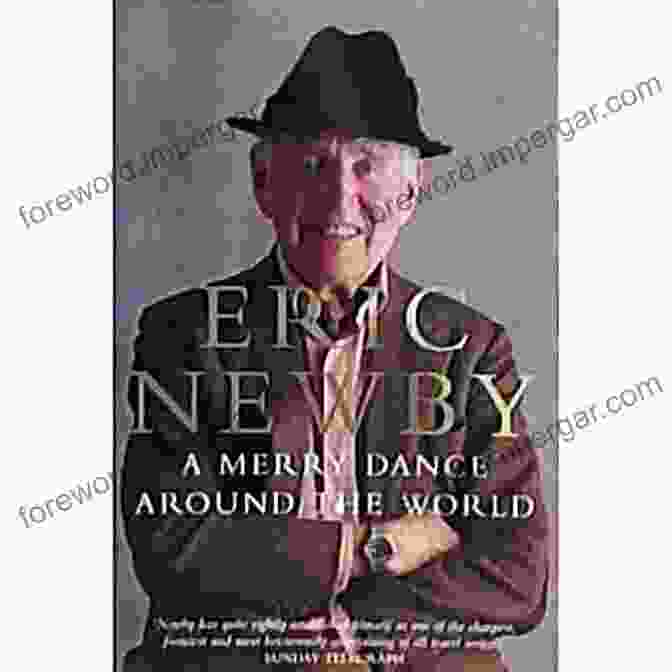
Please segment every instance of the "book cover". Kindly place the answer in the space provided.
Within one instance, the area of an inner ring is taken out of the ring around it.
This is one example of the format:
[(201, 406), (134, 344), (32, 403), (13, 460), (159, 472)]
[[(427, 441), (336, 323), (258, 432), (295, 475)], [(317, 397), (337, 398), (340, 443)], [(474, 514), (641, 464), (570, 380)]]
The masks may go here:
[(557, 171), (557, 141), (568, 133), (556, 111), (556, 7), (550, 2), (405, 3), (185, 2), (116, 3), (115, 172), (115, 352), (116, 392), (115, 639), (118, 670), (354, 670), (416, 672), (467, 670), (551, 671), (557, 666)]

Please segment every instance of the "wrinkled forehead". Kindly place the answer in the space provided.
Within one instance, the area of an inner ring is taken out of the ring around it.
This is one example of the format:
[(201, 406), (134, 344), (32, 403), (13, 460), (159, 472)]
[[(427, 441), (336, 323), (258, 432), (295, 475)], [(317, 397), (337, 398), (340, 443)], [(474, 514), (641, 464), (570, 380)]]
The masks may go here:
[(377, 156), (393, 158), (408, 153), (413, 154), (417, 152), (414, 148), (395, 142), (381, 139), (366, 137), (355, 137), (343, 131), (330, 131), (321, 133), (318, 137), (300, 137), (285, 135), (274, 139), (273, 142), (292, 152), (307, 154), (351, 155), (355, 156), (372, 154)]

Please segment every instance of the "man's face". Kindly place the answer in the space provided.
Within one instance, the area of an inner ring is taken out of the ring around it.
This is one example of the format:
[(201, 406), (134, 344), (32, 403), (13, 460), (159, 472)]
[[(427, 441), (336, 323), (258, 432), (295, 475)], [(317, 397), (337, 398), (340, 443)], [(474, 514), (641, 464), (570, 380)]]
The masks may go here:
[(256, 182), (256, 196), (262, 212), (273, 221), (279, 242), (291, 266), (311, 285), (317, 289), (339, 287), (351, 289), (359, 285), (389, 252), (403, 226), (412, 215), (416, 201), (411, 198), (421, 178), (422, 162), (414, 158), (408, 149), (394, 143), (350, 138), (337, 133), (325, 133), (317, 140), (305, 142), (279, 142), (274, 144), (267, 179)]

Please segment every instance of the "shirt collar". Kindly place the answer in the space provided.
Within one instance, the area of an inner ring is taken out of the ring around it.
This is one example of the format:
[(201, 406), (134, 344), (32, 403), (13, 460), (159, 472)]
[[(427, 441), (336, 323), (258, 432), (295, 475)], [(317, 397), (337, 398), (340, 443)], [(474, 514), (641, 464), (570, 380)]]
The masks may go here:
[[(362, 288), (366, 287), (379, 290), (377, 310), (377, 314), (382, 314), (389, 303), (389, 271), (387, 262), (384, 258), (376, 269), (370, 273), (364, 283), (357, 289), (353, 293), (353, 295)], [(291, 289), (296, 289), (302, 287), (306, 288), (309, 292), (314, 292), (320, 299), (329, 304), (329, 297), (321, 295), (310, 288), (302, 280), (293, 270), (287, 261), (280, 245), (276, 243), (275, 250), (276, 258), (283, 278), (287, 284)], [(357, 320), (357, 324), (361, 327), (365, 316), (362, 312), (358, 311)]]

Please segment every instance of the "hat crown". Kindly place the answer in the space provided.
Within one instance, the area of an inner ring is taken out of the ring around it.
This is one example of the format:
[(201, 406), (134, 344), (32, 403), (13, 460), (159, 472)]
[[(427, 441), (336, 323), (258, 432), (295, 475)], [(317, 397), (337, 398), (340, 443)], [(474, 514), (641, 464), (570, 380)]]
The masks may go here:
[(368, 137), (394, 141), (418, 147), (423, 157), (451, 152), (451, 147), (429, 140), (420, 128), (418, 117), (418, 94), (413, 80), (408, 77), (396, 44), (386, 32), (370, 31), (356, 35), (349, 35), (335, 27), (327, 27), (313, 36), (300, 57), (277, 91), (267, 100), (261, 120), (231, 119), (230, 125), (262, 135), (277, 135), (288, 134), (295, 137), (318, 137), (322, 131), (337, 129), (356, 137)]

